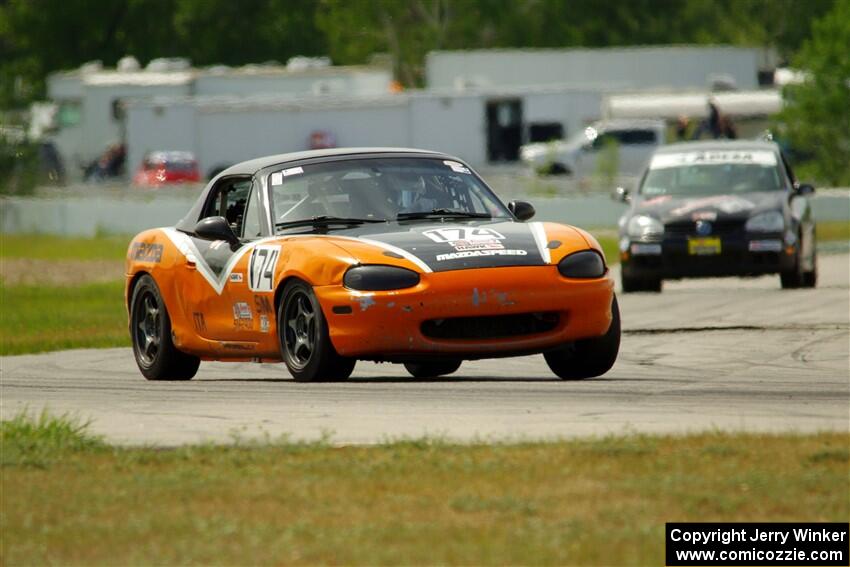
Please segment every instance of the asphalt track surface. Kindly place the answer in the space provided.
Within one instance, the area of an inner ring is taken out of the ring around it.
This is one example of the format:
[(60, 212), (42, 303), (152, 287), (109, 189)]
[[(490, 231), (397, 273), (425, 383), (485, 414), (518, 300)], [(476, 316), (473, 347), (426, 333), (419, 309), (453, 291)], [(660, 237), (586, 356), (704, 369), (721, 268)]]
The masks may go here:
[(709, 429), (739, 431), (850, 431), (850, 255), (821, 255), (819, 288), (812, 290), (780, 290), (778, 277), (667, 282), (663, 293), (620, 295), (624, 332), (619, 360), (606, 376), (580, 382), (564, 382), (553, 377), (541, 356), (464, 363), (457, 374), (436, 380), (412, 380), (400, 365), (359, 363), (350, 382), (338, 384), (299, 384), (291, 380), (283, 365), (203, 363), (194, 381), (181, 383), (146, 382), (138, 372), (129, 349), (82, 350), (0, 358), (0, 411), (5, 418), (23, 409), (68, 412), (92, 420), (92, 429), (117, 443), (162, 445), (282, 436), (298, 439), (329, 437), (334, 443), (370, 443), (428, 435), (463, 441), (541, 439), (637, 432), (682, 433)]

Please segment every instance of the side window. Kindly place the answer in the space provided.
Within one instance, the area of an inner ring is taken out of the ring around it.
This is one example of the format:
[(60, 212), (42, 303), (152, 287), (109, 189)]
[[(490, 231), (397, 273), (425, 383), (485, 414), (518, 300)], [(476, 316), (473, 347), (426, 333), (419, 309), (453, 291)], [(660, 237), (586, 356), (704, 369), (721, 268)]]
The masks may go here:
[(261, 236), (260, 214), (259, 201), (259, 185), (255, 183), (252, 186), (244, 214), (242, 239), (253, 239)]
[(236, 235), (242, 234), (242, 226), (246, 205), (251, 187), (251, 179), (228, 179), (219, 183), (212, 191), (203, 214), (202, 218), (214, 216), (224, 216)]

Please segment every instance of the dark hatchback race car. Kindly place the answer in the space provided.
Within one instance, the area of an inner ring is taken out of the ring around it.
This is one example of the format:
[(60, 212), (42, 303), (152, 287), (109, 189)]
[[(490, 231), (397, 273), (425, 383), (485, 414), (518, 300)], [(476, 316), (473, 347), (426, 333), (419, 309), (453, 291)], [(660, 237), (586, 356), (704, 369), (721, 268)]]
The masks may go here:
[(617, 190), (619, 198), (632, 205), (619, 221), (622, 291), (661, 291), (662, 280), (692, 277), (746, 276), (780, 274), (782, 288), (815, 287), (816, 281), (815, 225), (808, 197), (815, 191), (811, 185), (799, 184), (777, 145), (771, 142), (717, 141), (674, 144), (659, 149), (654, 155), (634, 195), (621, 188)]

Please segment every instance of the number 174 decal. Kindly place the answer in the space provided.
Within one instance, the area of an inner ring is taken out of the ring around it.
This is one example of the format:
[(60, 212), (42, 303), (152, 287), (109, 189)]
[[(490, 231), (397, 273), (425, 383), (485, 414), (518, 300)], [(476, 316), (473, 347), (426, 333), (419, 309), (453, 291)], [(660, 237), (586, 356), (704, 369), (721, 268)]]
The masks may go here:
[(249, 289), (252, 291), (268, 292), (273, 290), (275, 269), (280, 253), (280, 245), (257, 245), (251, 253), (248, 272), (249, 278)]

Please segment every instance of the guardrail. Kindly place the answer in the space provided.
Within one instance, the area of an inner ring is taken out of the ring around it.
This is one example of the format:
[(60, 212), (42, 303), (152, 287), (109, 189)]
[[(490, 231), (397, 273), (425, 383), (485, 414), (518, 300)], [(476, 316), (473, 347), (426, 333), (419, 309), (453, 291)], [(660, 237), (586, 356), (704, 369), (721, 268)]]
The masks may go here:
[[(93, 236), (99, 233), (135, 233), (148, 228), (173, 225), (184, 216), (197, 197), (200, 187), (184, 187), (145, 191), (120, 187), (90, 187), (70, 191), (52, 190), (37, 197), (0, 197), (0, 233), (43, 233), (70, 236)], [(611, 200), (608, 195), (597, 192), (564, 196), (536, 192), (520, 187), (499, 187), (500, 183), (494, 182), (497, 192), (506, 199), (520, 199), (532, 202), (537, 210), (536, 220), (563, 222), (585, 227), (615, 227), (618, 219), (626, 208), (625, 204)], [(846, 189), (820, 190), (811, 200), (816, 219), (824, 221), (850, 221), (850, 190)]]

